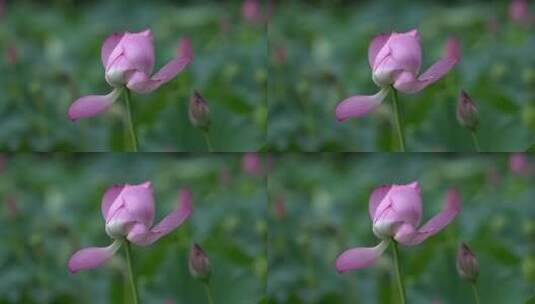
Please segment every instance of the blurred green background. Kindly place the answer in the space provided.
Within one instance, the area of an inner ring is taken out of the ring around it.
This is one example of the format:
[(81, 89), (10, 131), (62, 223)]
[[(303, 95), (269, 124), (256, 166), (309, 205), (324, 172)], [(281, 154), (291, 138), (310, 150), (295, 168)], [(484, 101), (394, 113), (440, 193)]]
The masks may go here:
[(104, 230), (104, 222), (100, 210), (101, 197), (109, 185), (116, 183), (138, 183), (149, 180), (154, 184), (157, 223), (176, 206), (180, 187), (189, 186), (193, 194), (193, 215), (178, 229), (148, 247), (133, 246), (134, 265), (142, 303), (208, 303), (202, 283), (192, 278), (188, 270), (188, 255), (193, 242), (199, 243), (209, 256), (213, 268), (211, 287), (215, 303), (240, 304), (258, 303), (265, 294), (267, 270), (266, 244), (267, 230), (265, 177), (242, 173), (242, 154), (219, 155), (215, 154), (201, 154), (197, 156), (174, 154), (80, 154), (75, 156), (66, 154), (21, 155), (2, 157), (0, 180), (0, 199), (2, 203), (0, 214), (0, 303), (131, 303), (126, 267), (124, 246), (105, 266), (71, 275), (67, 268), (67, 260), (76, 250), (91, 246), (107, 246), (112, 242)]
[(387, 304), (398, 303), (398, 293), (394, 280), (390, 246), (375, 266), (339, 275), (336, 271), (334, 262), (338, 254), (350, 247), (368, 247), (377, 245), (379, 241), (372, 232), (368, 211), (368, 200), (372, 190), (383, 184), (419, 181), (422, 190), (424, 214), (422, 224), (441, 210), (447, 190), (455, 186), (461, 194), (461, 213), (446, 229), (415, 247), (399, 246), (407, 294), (407, 303), (416, 304), (443, 303), (474, 303), (470, 284), (458, 277), (455, 264), (458, 247), (462, 241), (467, 242), (476, 255), (481, 269), (478, 281), (482, 304), (524, 303), (535, 294), (535, 213), (534, 163), (533, 159), (511, 171), (507, 154), (489, 155), (415, 154), (410, 155), (360, 154), (295, 154), (275, 157), (273, 171), (268, 181), (270, 209), (268, 295), (272, 304), (327, 303), (331, 304), (344, 303)]
[(153, 31), (156, 51), (156, 71), (175, 56), (178, 39), (184, 35), (191, 37), (195, 58), (191, 65), (174, 79), (151, 94), (145, 95), (133, 94), (134, 118), (142, 151), (207, 151), (206, 145), (200, 131), (192, 127), (187, 117), (187, 106), (193, 90), (199, 90), (210, 104), (212, 119), (210, 136), (216, 151), (256, 151), (265, 144), (267, 117), (266, 89), (267, 79), (267, 45), (265, 24), (251, 24), (241, 16), (241, 1), (144, 1), (140, 0), (88, 1), (63, 0), (49, 1), (9, 0), (0, 19), (0, 127), (0, 151), (124, 151), (127, 147), (127, 134), (125, 130), (124, 101), (117, 102), (112, 109), (99, 117), (72, 123), (66, 113), (70, 104), (80, 96), (94, 94), (106, 94), (112, 90), (104, 78), (104, 70), (100, 58), (101, 45), (109, 34), (119, 31), (139, 31), (150, 27)]
[[(368, 44), (377, 33), (393, 31), (402, 32), (415, 28), (420, 30), (423, 54), (422, 72), (440, 58), (447, 38), (451, 35), (460, 39), (462, 57), (461, 62), (441, 80), (415, 95), (399, 94), (403, 108), (408, 151), (473, 151), (470, 134), (456, 123), (455, 110), (460, 89), (466, 90), (479, 107), (481, 121), (479, 135), (482, 151), (524, 151), (535, 142), (535, 58), (532, 53), (535, 48), (534, 23), (531, 27), (513, 23), (508, 17), (508, 1), (424, 1), (404, 0), (360, 1), (278, 1), (268, 33), (270, 47), (268, 144), (273, 151), (389, 151), (396, 150), (397, 139), (392, 137), (391, 114), (391, 95), (376, 112), (369, 116), (340, 123), (335, 120), (334, 110), (337, 103), (350, 96), (375, 94), (379, 90), (372, 80), (367, 58)], [(535, 3), (529, 0), (531, 13), (535, 15)]]

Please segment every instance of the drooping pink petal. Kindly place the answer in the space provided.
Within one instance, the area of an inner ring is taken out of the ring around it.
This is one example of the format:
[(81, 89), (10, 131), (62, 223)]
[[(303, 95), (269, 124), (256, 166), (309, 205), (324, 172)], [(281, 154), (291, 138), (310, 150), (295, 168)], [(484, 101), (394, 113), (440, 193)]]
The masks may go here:
[(142, 94), (151, 92), (158, 88), (165, 83), (169, 81), (181, 72), (185, 68), (189, 65), (193, 58), (193, 53), (190, 40), (186, 38), (183, 38), (180, 43), (179, 55), (169, 62), (150, 78), (149, 79), (146, 73), (134, 73), (130, 78), (127, 84), (128, 88), (138, 93)]
[(125, 185), (114, 185), (110, 187), (109, 187), (104, 194), (101, 203), (101, 209), (103, 217), (107, 220), (109, 215), (108, 212), (112, 204), (123, 189)]
[(146, 246), (153, 243), (165, 235), (176, 229), (178, 227), (191, 215), (192, 211), (191, 192), (187, 189), (182, 189), (179, 195), (179, 204), (177, 209), (169, 214), (158, 224), (148, 231), (145, 226), (137, 225), (131, 230), (127, 237), (132, 242), (140, 246)]
[(73, 122), (81, 118), (87, 118), (96, 116), (104, 112), (113, 104), (120, 94), (120, 90), (114, 89), (110, 94), (106, 95), (95, 95), (85, 96), (78, 99), (69, 107), (68, 112), (68, 116)]
[(434, 235), (443, 229), (457, 216), (460, 211), (460, 197), (458, 191), (454, 189), (448, 191), (447, 197), (445, 203), (444, 209), (439, 213), (432, 218), (425, 224), (421, 227), (420, 227), (411, 240), (406, 240), (405, 245), (418, 245), (430, 236)]
[(375, 189), (370, 196), (369, 201), (369, 214), (372, 221), (373, 221), (375, 217), (375, 213), (377, 208), (392, 186), (393, 185), (384, 185)]
[(338, 121), (342, 121), (346, 120), (350, 118), (355, 118), (364, 116), (369, 113), (375, 110), (381, 103), (384, 99), (388, 93), (388, 89), (383, 88), (376, 94), (371, 96), (359, 95), (350, 97), (339, 103), (336, 108), (336, 117)]
[(95, 247), (85, 248), (78, 251), (72, 255), (68, 262), (68, 267), (70, 272), (74, 273), (83, 270), (92, 269), (100, 266), (103, 264), (114, 255), (121, 245), (121, 241), (115, 240), (110, 246), (106, 247)]
[(106, 67), (108, 63), (108, 59), (113, 51), (124, 35), (124, 33), (114, 33), (107, 37), (102, 46), (101, 51), (101, 58), (103, 66)]
[(373, 69), (374, 65), (377, 55), (379, 52), (383, 47), (389, 38), (391, 34), (389, 33), (383, 33), (374, 37), (369, 46), (368, 51), (368, 58), (370, 67)]
[(338, 256), (336, 262), (336, 267), (337, 271), (341, 273), (346, 271), (359, 269), (368, 267), (375, 263), (378, 258), (385, 250), (388, 246), (389, 242), (383, 239), (377, 246), (369, 248), (369, 247), (352, 248), (345, 251)]

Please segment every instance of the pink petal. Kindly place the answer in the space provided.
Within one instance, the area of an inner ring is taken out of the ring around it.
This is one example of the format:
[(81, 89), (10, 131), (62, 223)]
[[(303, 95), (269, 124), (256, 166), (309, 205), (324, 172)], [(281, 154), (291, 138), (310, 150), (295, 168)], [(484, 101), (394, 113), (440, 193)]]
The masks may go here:
[(457, 216), (460, 211), (460, 198), (459, 193), (455, 190), (450, 190), (448, 192), (443, 211), (436, 215), (432, 218), (418, 230), (414, 237), (403, 244), (408, 245), (417, 245), (419, 244), (429, 237), (439, 232), (447, 226)]
[(383, 47), (389, 38), (391, 34), (389, 33), (383, 33), (374, 37), (369, 46), (368, 51), (368, 58), (370, 67), (373, 69), (376, 57), (379, 52)]
[(444, 57), (456, 59), (458, 61), (460, 61), (461, 55), (460, 47), (460, 43), (458, 39), (457, 38), (452, 36), (453, 37), (449, 37), (446, 43), (444, 50)]
[(131, 218), (129, 220), (142, 223), (147, 226), (151, 226), (154, 220), (155, 210), (154, 195), (152, 186), (150, 182), (146, 182), (138, 185), (126, 185), (121, 193), (121, 197), (124, 202), (124, 206)]
[(110, 187), (109, 187), (104, 194), (101, 203), (101, 209), (103, 217), (107, 220), (108, 218), (108, 212), (112, 204), (123, 189), (125, 185), (114, 185)]
[(169, 214), (158, 224), (149, 231), (143, 226), (137, 225), (129, 232), (127, 239), (139, 246), (146, 246), (152, 244), (163, 236), (169, 233), (177, 228), (191, 215), (192, 211), (191, 192), (186, 189), (182, 189), (179, 195), (179, 205), (177, 209)]
[(383, 87), (377, 94), (370, 96), (359, 95), (348, 98), (338, 104), (336, 108), (336, 117), (338, 121), (343, 121), (350, 118), (357, 117), (361, 117), (375, 110), (381, 103), (384, 99), (388, 93), (387, 89)]
[(375, 217), (375, 213), (379, 205), (390, 189), (391, 189), (392, 185), (384, 185), (375, 189), (372, 193), (369, 200), (369, 214), (372, 221), (373, 221)]
[(95, 247), (85, 248), (78, 251), (72, 255), (68, 262), (68, 267), (70, 272), (74, 273), (83, 270), (92, 269), (100, 266), (113, 256), (119, 248), (121, 244), (120, 240), (115, 240), (110, 246), (106, 247)]
[(134, 73), (127, 83), (128, 88), (138, 93), (142, 94), (151, 92), (158, 88), (165, 83), (169, 81), (181, 72), (185, 68), (189, 65), (193, 58), (193, 54), (190, 41), (186, 38), (183, 38), (180, 43), (179, 56), (170, 61), (149, 79), (146, 73)]
[(104, 67), (106, 67), (108, 63), (108, 59), (115, 48), (124, 35), (124, 33), (115, 33), (107, 37), (102, 46), (101, 53), (101, 59)]
[(131, 68), (150, 75), (154, 69), (155, 59), (153, 40), (153, 36), (151, 30), (147, 30), (137, 33), (125, 33), (125, 34), (119, 45), (121, 48), (117, 47), (118, 52), (122, 49), (122, 53), (127, 59), (130, 64)]
[(69, 118), (73, 121), (75, 121), (81, 118), (85, 118), (97, 116), (105, 111), (113, 104), (120, 94), (120, 90), (114, 89), (110, 94), (106, 95), (95, 95), (85, 96), (78, 99), (69, 107), (68, 114)]
[(387, 241), (381, 241), (376, 247), (368, 248), (363, 247), (359, 248), (353, 248), (345, 251), (338, 256), (336, 262), (336, 267), (337, 271), (341, 273), (346, 271), (359, 269), (368, 267), (375, 263), (378, 258), (385, 250), (388, 246), (389, 242)]
[[(374, 71), (382, 65), (386, 63), (385, 59), (394, 59), (389, 64), (388, 70), (402, 70), (410, 72), (414, 74), (418, 74), (421, 64), (421, 49), (419, 33), (415, 30), (404, 33), (392, 33), (385, 45), (377, 54), (373, 69)], [(386, 66), (381, 68), (386, 69)]]
[(395, 215), (391, 219), (394, 221), (399, 221), (408, 223), (414, 226), (418, 226), (420, 222), (422, 214), (422, 203), (419, 185), (416, 181), (407, 185), (393, 185), (387, 196), (391, 201), (391, 207)]
[(409, 184), (403, 185), (392, 185), (386, 196), (383, 199), (377, 206), (374, 216), (374, 226), (379, 221), (388, 223), (407, 222), (413, 225), (418, 225), (421, 217), (422, 209), (421, 197), (419, 184), (416, 181)]
[(409, 73), (401, 73), (397, 78), (394, 84), (394, 86), (396, 89), (405, 93), (415, 93), (420, 91), (429, 85), (437, 81), (441, 78), (452, 68), (457, 64), (459, 58), (447, 57), (441, 59), (434, 64), (416, 80), (413, 75)]

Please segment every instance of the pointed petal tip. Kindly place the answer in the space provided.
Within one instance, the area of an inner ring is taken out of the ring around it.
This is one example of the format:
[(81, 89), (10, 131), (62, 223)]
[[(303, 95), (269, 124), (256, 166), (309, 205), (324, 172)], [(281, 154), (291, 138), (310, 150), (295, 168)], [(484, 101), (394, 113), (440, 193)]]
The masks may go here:
[(185, 187), (180, 190), (179, 195), (179, 203), (178, 201), (179, 206), (178, 207), (181, 213), (185, 214), (186, 219), (189, 218), (193, 210), (192, 203), (192, 195), (191, 190), (187, 187)]
[(455, 36), (451, 36), (447, 39), (444, 51), (444, 57), (453, 59), (455, 62), (455, 64), (459, 62), (461, 58), (460, 43), (458, 39)]
[(451, 210), (456, 212), (460, 212), (461, 206), (461, 201), (460, 194), (457, 188), (453, 188), (449, 190), (448, 189), (445, 205), (446, 203), (446, 209)]

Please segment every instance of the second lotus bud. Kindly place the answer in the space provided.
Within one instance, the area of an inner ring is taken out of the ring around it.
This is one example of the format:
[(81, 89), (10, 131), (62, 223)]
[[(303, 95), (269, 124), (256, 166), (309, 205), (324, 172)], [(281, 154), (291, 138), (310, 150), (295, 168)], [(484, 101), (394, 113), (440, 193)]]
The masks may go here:
[(457, 110), (457, 118), (460, 124), (464, 127), (474, 132), (475, 132), (478, 126), (479, 122), (479, 117), (477, 108), (475, 104), (468, 94), (463, 90), (460, 95)]
[(198, 91), (194, 91), (194, 93), (191, 98), (189, 106), (189, 113), (188, 111), (190, 121), (194, 127), (196, 127), (205, 131), (209, 130), (210, 124), (210, 111), (208, 103), (206, 101)]
[(198, 279), (207, 283), (210, 279), (212, 268), (208, 257), (202, 248), (198, 244), (194, 244), (191, 249), (189, 257), (189, 269), (190, 273), (194, 278)]
[(474, 282), (475, 282), (478, 276), (479, 272), (479, 265), (476, 258), (474, 254), (466, 244), (462, 243), (459, 249), (457, 259), (457, 270), (461, 278)]

